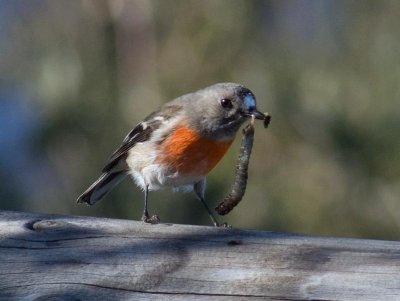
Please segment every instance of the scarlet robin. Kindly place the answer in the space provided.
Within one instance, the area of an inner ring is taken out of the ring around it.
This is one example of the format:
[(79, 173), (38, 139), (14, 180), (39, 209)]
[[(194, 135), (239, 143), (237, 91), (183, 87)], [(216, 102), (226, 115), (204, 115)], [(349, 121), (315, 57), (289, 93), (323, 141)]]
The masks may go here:
[(253, 116), (257, 119), (265, 120), (266, 116), (257, 110), (255, 96), (250, 90), (240, 84), (230, 83), (219, 83), (179, 97), (165, 104), (157, 111), (150, 114), (127, 135), (121, 145), (112, 155), (109, 161), (102, 171), (102, 175), (77, 199), (78, 203), (94, 204), (119, 183), (128, 175), (132, 176), (136, 184), (144, 190), (144, 208), (142, 218), (143, 222), (157, 222), (148, 214), (148, 192), (164, 187), (169, 187), (189, 191), (194, 190), (195, 195), (204, 205), (214, 225), (218, 227), (218, 223), (204, 199), (204, 195), (206, 184), (206, 176), (224, 155), (233, 141), (240, 126), (249, 118)]

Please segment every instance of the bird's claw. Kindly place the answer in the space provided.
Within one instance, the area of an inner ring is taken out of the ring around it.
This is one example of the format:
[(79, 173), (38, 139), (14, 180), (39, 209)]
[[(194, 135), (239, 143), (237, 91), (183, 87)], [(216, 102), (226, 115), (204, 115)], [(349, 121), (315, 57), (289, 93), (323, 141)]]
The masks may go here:
[(148, 215), (143, 215), (142, 217), (142, 221), (145, 223), (153, 224), (157, 224), (160, 223), (160, 219), (158, 215), (152, 215), (151, 217), (147, 214)]
[(225, 228), (232, 228), (232, 226), (225, 222), (221, 224), (217, 224), (216, 227)]

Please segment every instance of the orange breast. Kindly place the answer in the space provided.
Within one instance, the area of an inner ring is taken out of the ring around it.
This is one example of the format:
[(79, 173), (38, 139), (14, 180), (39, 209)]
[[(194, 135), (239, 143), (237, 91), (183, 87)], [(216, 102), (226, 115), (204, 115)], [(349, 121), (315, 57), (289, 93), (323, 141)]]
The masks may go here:
[(161, 145), (161, 155), (157, 159), (158, 163), (167, 164), (172, 172), (177, 172), (182, 175), (187, 175), (204, 176), (210, 172), (212, 168), (216, 165), (226, 152), (234, 139), (221, 141), (215, 140), (198, 135), (194, 130), (186, 126), (181, 126), (171, 133)]

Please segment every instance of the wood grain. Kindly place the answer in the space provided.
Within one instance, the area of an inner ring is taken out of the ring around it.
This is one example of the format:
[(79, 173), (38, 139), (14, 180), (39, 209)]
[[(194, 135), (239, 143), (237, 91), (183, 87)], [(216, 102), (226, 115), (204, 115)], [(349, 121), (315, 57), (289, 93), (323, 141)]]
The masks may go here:
[(3, 211), (0, 215), (0, 300), (400, 300), (400, 242), (322, 237), (260, 231), (166, 224), (152, 225), (134, 221), (86, 217), (7, 212)]

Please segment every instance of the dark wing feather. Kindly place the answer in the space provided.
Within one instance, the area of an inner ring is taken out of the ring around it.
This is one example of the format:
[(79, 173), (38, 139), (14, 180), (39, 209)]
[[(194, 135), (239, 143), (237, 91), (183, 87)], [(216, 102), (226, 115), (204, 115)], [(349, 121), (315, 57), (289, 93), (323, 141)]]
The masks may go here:
[[(160, 110), (151, 114), (141, 123), (136, 126), (125, 138), (123, 142), (120, 146), (112, 155), (107, 165), (103, 168), (103, 172), (109, 171), (118, 164), (121, 158), (126, 158), (128, 151), (137, 143), (143, 142), (149, 140), (153, 132), (159, 128), (163, 121), (167, 120), (174, 116), (182, 107), (178, 105), (167, 105)], [(155, 119), (156, 116), (159, 119)]]
[(102, 171), (105, 172), (110, 171), (113, 167), (117, 165), (120, 159), (127, 156), (127, 152), (137, 143), (146, 141), (150, 138), (152, 133), (161, 123), (161, 121), (157, 122), (158, 123), (153, 122), (151, 127), (148, 125), (144, 126), (143, 123), (138, 124), (125, 138), (123, 142), (120, 146), (112, 155), (109, 161)]

